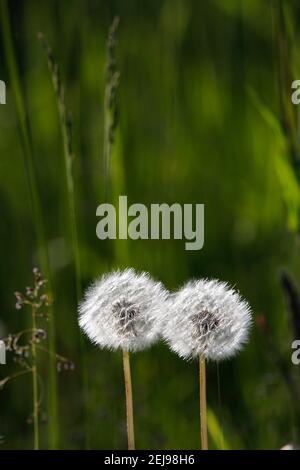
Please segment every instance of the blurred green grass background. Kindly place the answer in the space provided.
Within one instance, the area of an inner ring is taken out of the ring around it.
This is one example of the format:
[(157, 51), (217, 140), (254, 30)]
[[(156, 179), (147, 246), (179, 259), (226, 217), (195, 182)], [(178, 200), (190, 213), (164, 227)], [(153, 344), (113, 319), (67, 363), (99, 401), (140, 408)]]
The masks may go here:
[[(290, 54), (288, 64), (295, 77), (299, 68), (296, 45), (299, 40), (299, 4), (295, 1), (277, 2), (258, 0), (142, 0), (75, 0), (71, 2), (9, 0), (8, 10), (26, 117), (31, 134), (33, 159), (53, 285), (55, 337), (58, 351), (75, 361), (76, 371), (57, 375), (58, 430), (55, 447), (71, 449), (84, 448), (88, 429), (90, 448), (126, 448), (125, 410), (121, 354), (98, 350), (84, 339), (85, 361), (83, 366), (78, 327), (75, 273), (61, 134), (56, 99), (43, 50), (36, 35), (42, 31), (50, 43), (60, 67), (73, 122), (75, 208), (83, 289), (95, 277), (113, 268), (129, 266), (148, 271), (173, 290), (192, 277), (217, 277), (234, 285), (249, 300), (255, 315), (266, 319), (272, 341), (284, 364), (284, 370), (298, 381), (299, 369), (290, 361), (292, 336), (278, 278), (278, 271), (283, 265), (299, 280), (299, 242), (298, 233), (299, 187), (285, 133), (281, 131), (282, 115), (278, 63), (282, 63), (274, 25), (277, 10), (284, 6), (284, 18)], [(264, 334), (254, 324), (249, 345), (238, 357), (225, 363), (208, 365), (208, 389), (210, 448), (277, 448), (298, 438), (299, 404), (293, 399)], [(183, 241), (132, 241), (102, 242), (96, 238), (96, 207), (104, 201), (106, 183), (103, 170), (103, 136), (106, 41), (109, 27), (115, 15), (120, 15), (117, 51), (118, 68), (121, 73), (119, 93), (119, 126), (111, 162), (112, 176), (110, 198), (113, 202), (121, 194), (127, 194), (129, 203), (205, 203), (205, 246), (200, 252), (185, 251)], [(22, 328), (26, 323), (25, 313), (15, 311), (13, 292), (31, 284), (31, 267), (39, 263), (35, 225), (15, 98), (5, 48), (5, 38), (0, 35), (0, 78), (7, 83), (7, 104), (0, 107), (1, 236), (0, 253), (1, 304), (0, 337)], [(149, 350), (132, 356), (132, 370), (137, 448), (190, 449), (199, 447), (199, 429), (197, 364), (182, 362), (161, 343)], [(31, 387), (29, 378), (10, 383), (0, 394), (0, 435), (4, 436), (0, 449), (32, 448), (32, 427), (25, 423), (31, 411)], [(42, 408), (46, 411), (51, 392), (48, 381), (48, 364), (45, 359), (40, 362), (46, 393)], [(42, 426), (42, 448), (49, 446), (49, 425)], [(88, 396), (83, 393), (82, 368), (88, 375)], [(17, 367), (9, 363), (6, 369), (13, 370)], [(85, 422), (85, 408), (88, 412), (88, 426)]]

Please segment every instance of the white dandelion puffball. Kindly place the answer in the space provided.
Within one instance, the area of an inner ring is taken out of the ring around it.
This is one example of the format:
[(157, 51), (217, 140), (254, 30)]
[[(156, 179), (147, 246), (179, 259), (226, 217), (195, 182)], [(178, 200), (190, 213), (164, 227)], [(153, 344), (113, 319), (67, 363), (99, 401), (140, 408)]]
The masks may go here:
[(170, 296), (166, 313), (161, 326), (163, 336), (172, 350), (182, 358), (189, 359), (201, 356), (207, 359), (220, 360), (227, 358), (235, 354), (243, 345), (247, 341), (249, 329), (251, 324), (251, 311), (247, 302), (243, 300), (237, 292), (233, 290), (225, 283), (215, 280), (198, 280), (189, 282), (174, 295)]
[(148, 273), (137, 273), (131, 268), (124, 271), (116, 271), (103, 276), (92, 284), (87, 290), (84, 299), (79, 307), (79, 322), (80, 326), (88, 336), (92, 342), (103, 348), (116, 349), (120, 348), (129, 351), (137, 351), (147, 348), (159, 338), (159, 324), (155, 320), (159, 315), (168, 295), (162, 284), (153, 280)]

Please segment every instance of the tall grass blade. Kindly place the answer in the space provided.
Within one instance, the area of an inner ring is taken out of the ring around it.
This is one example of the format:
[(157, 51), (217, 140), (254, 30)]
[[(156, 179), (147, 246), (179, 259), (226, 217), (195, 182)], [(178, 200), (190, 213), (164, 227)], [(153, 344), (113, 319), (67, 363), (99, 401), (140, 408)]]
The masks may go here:
[[(57, 100), (59, 114), (61, 134), (62, 134), (65, 171), (65, 177), (68, 199), (69, 218), (71, 238), (74, 258), (76, 287), (76, 292), (77, 304), (81, 299), (82, 293), (80, 256), (76, 221), (75, 198), (73, 176), (72, 169), (74, 158), (72, 139), (72, 123), (69, 111), (66, 104), (65, 89), (62, 82), (59, 67), (52, 50), (45, 37), (41, 32), (38, 36), (44, 49)], [(86, 362), (86, 358), (83, 339), (79, 335), (79, 340), (81, 356), (82, 376), (85, 410), (85, 426), (86, 424), (85, 440), (86, 448), (90, 447), (89, 403), (88, 388), (88, 380)]]
[[(49, 291), (52, 296), (53, 291), (50, 272), (47, 246), (42, 216), (41, 204), (35, 171), (30, 126), (24, 100), (17, 62), (15, 55), (13, 42), (10, 25), (9, 13), (6, 0), (2, 0), (0, 8), (1, 26), (5, 55), (12, 89), (14, 97), (19, 130), (24, 159), (24, 163), (29, 191), (33, 217), (35, 234), (38, 247), (38, 255), (40, 263), (49, 283)], [(56, 373), (56, 361), (52, 354), (49, 354), (49, 403), (48, 407), (49, 421), (49, 446), (53, 449), (57, 447), (58, 437), (57, 400)], [(50, 352), (55, 352), (55, 332), (54, 313), (52, 307), (49, 313), (49, 348)]]

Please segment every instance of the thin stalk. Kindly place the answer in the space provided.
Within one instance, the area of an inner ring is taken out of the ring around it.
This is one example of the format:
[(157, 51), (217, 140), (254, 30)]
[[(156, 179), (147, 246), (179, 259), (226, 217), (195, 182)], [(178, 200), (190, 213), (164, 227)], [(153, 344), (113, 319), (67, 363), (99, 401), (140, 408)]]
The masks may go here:
[(57, 100), (60, 122), (60, 127), (62, 136), (66, 183), (68, 199), (68, 203), (70, 219), (70, 227), (74, 259), (75, 269), (76, 285), (77, 301), (81, 299), (82, 292), (81, 283), (81, 275), (80, 260), (77, 229), (76, 224), (75, 197), (72, 168), (73, 166), (74, 157), (72, 145), (72, 122), (67, 108), (65, 96), (65, 89), (62, 82), (59, 67), (54, 57), (53, 52), (43, 34), (40, 32), (38, 36), (44, 49)]
[[(6, 0), (1, 0), (0, 5), (1, 28), (3, 39), (4, 49), (11, 87), (13, 92), (20, 136), (23, 152), (25, 171), (29, 192), (30, 202), (32, 210), (35, 234), (38, 248), (38, 255), (41, 267), (48, 280), (49, 292), (53, 299), (53, 290), (50, 272), (47, 245), (44, 226), (42, 216), (41, 204), (35, 169), (30, 127), (25, 105), (24, 98), (17, 62), (15, 55), (10, 23), (9, 13)], [(48, 408), (49, 420), (49, 447), (55, 450), (58, 440), (57, 401), (56, 372), (56, 361), (49, 356), (49, 404)], [(50, 351), (55, 351), (55, 327), (53, 310), (50, 306), (49, 315), (49, 330), (48, 338)]]
[[(106, 61), (104, 99), (104, 118), (103, 141), (103, 155), (104, 177), (105, 184), (104, 193), (104, 197), (105, 201), (111, 199), (113, 200), (123, 193), (124, 187), (123, 163), (120, 148), (120, 139), (118, 135), (119, 111), (118, 93), (120, 78), (120, 73), (117, 66), (116, 55), (117, 37), (120, 20), (120, 16), (116, 16), (113, 20), (108, 32)], [(125, 386), (126, 408), (128, 450), (135, 450), (132, 386), (131, 378), (130, 359), (128, 351), (123, 351), (123, 362)], [(121, 248), (116, 240), (115, 247), (115, 258), (119, 264), (128, 264), (128, 245), (123, 243)], [(113, 170), (118, 167), (118, 172)]]
[(126, 404), (127, 430), (128, 446), (128, 450), (135, 450), (134, 424), (133, 413), (133, 408), (132, 385), (131, 378), (130, 361), (129, 352), (124, 350), (123, 351), (123, 358), (124, 378), (125, 382)]
[[(32, 370), (33, 396), (33, 416), (34, 438), (34, 450), (39, 450), (39, 412), (38, 389), (37, 365), (36, 348), (34, 338), (31, 342), (32, 358), (33, 363)], [(33, 331), (36, 331), (36, 324), (35, 309), (33, 305), (32, 310), (32, 327)]]
[(104, 127), (103, 150), (104, 175), (105, 181), (105, 199), (107, 201), (111, 187), (111, 164), (112, 150), (115, 138), (115, 134), (118, 123), (118, 116), (117, 95), (119, 84), (120, 74), (116, 67), (115, 50), (117, 39), (117, 33), (120, 19), (117, 15), (113, 20), (108, 34), (106, 71), (104, 97)]
[(26, 370), (15, 373), (9, 376), (7, 379), (10, 381), (20, 376), (30, 373), (32, 373), (32, 368), (30, 368), (26, 369)]
[[(74, 259), (76, 287), (76, 294), (77, 304), (81, 300), (82, 294), (80, 257), (77, 227), (76, 222), (75, 197), (72, 166), (74, 159), (72, 140), (72, 123), (69, 112), (67, 108), (65, 93), (65, 89), (63, 85), (58, 64), (55, 59), (53, 52), (44, 35), (40, 32), (38, 36), (44, 49), (57, 100), (62, 138), (63, 142), (63, 148), (65, 171), (65, 178), (68, 198), (69, 218), (71, 238)], [(90, 448), (90, 430), (89, 393), (89, 387), (83, 338), (79, 335), (79, 343), (81, 355), (82, 377), (83, 388), (85, 407), (85, 422), (86, 426), (85, 439), (86, 448)]]
[(207, 416), (206, 393), (206, 365), (204, 357), (199, 357), (199, 372), (200, 394), (200, 426), (201, 442), (201, 446), (202, 450), (208, 450), (207, 424)]
[[(119, 93), (120, 79), (121, 75), (118, 66), (116, 56), (116, 49), (118, 41), (118, 30), (120, 22), (120, 17), (116, 16), (113, 20), (108, 33), (106, 56), (105, 75), (104, 104), (103, 155), (104, 177), (104, 201), (109, 201), (118, 206), (118, 199), (120, 194), (126, 194), (126, 188), (121, 135), (119, 125)], [(115, 263), (121, 266), (126, 266), (130, 263), (129, 244), (124, 240), (116, 240), (114, 244), (114, 249)], [(125, 220), (118, 224), (126, 222)]]

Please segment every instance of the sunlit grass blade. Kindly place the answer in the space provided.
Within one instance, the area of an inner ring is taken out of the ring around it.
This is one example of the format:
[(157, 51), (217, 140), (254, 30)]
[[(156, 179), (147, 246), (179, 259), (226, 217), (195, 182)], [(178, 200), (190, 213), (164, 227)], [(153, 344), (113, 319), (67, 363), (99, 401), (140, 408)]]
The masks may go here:
[(220, 423), (211, 408), (207, 408), (207, 423), (208, 429), (210, 436), (216, 448), (220, 450), (229, 450), (230, 446), (226, 439), (224, 438), (224, 434)]

